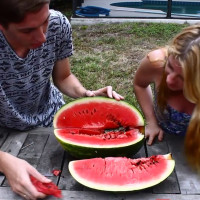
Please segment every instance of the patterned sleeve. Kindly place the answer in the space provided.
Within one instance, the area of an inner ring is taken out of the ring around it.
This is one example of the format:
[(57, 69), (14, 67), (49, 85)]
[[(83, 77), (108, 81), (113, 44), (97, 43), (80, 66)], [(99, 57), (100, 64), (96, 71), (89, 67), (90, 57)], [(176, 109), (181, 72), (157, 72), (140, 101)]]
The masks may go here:
[(57, 60), (61, 60), (70, 56), (73, 54), (73, 50), (72, 35), (72, 29), (70, 24), (67, 18), (62, 13), (58, 12), (57, 12), (59, 16), (60, 21), (59, 19), (60, 32), (61, 33), (57, 34), (56, 54)]

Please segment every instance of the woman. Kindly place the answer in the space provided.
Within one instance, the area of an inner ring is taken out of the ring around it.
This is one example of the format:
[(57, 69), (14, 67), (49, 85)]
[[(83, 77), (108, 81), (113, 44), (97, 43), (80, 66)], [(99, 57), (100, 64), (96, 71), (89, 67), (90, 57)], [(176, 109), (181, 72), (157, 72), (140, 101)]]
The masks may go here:
[[(200, 136), (200, 24), (196, 25), (193, 25), (186, 28), (174, 38), (169, 46), (150, 52), (141, 62), (141, 64), (136, 73), (134, 80), (134, 88), (136, 96), (145, 116), (147, 125), (145, 132), (147, 139), (150, 146), (156, 136), (161, 141), (163, 138), (163, 133), (182, 135), (186, 134), (185, 143), (185, 149), (189, 162), (196, 168), (200, 169), (200, 148), (199, 144)], [(154, 101), (150, 84), (154, 82)]]

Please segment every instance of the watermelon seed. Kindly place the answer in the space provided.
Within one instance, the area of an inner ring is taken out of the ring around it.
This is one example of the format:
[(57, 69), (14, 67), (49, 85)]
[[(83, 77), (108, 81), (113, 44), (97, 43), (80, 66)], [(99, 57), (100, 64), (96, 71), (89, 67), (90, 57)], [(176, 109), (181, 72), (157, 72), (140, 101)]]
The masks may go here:
[(139, 165), (141, 166), (139, 167), (142, 171), (144, 168), (146, 171), (146, 169), (145, 165), (141, 164), (143, 165)]
[(115, 123), (118, 127), (122, 127), (121, 123), (111, 114), (109, 114), (108, 116), (107, 114), (107, 119)]
[(110, 139), (110, 135), (108, 134), (106, 134), (106, 139)]
[(140, 160), (136, 163), (134, 164), (137, 166), (139, 166), (141, 164), (141, 160)]

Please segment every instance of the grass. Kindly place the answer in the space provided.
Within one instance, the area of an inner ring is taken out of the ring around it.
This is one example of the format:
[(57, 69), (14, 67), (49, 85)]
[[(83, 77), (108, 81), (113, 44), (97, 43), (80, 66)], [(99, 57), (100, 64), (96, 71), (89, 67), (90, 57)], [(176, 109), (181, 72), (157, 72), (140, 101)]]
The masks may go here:
[[(80, 26), (73, 26), (73, 32), (74, 54), (70, 59), (72, 73), (76, 75), (83, 85), (88, 89), (94, 90), (111, 84), (115, 90), (124, 96), (126, 101), (138, 107), (138, 105), (134, 95), (132, 82), (134, 77), (135, 72), (141, 60), (145, 55), (148, 52), (153, 49), (166, 45), (172, 39), (174, 35), (181, 31), (182, 28), (187, 26), (187, 24), (174, 24), (152, 23), (136, 23), (131, 23), (108, 24), (100, 25), (92, 25), (88, 26), (84, 25)], [(72, 100), (71, 98), (65, 96), (66, 103)]]

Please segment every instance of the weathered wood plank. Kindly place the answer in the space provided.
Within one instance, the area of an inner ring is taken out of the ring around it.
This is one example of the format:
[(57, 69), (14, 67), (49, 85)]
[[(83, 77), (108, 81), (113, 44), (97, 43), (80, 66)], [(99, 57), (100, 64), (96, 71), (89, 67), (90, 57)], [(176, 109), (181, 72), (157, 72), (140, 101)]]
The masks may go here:
[(133, 159), (137, 158), (146, 157), (145, 149), (143, 145), (140, 150), (134, 155), (132, 157)]
[(172, 136), (168, 135), (168, 140), (169, 148), (172, 153), (174, 160), (175, 158), (176, 164), (176, 172), (180, 187), (181, 193), (184, 194), (200, 194), (200, 175), (198, 174), (190, 168), (185, 157), (184, 152), (184, 137), (176, 136)]
[(2, 185), (4, 180), (5, 180), (5, 176), (2, 174), (0, 174), (0, 187)]
[(29, 134), (40, 134), (38, 135), (47, 134), (54, 135), (54, 128), (52, 127), (44, 127), (46, 128), (42, 127), (40, 127), (38, 128), (29, 130), (29, 132), (28, 130)]
[(41, 157), (43, 151), (47, 141), (49, 135), (45, 134), (40, 135), (38, 134), (29, 134), (24, 144), (21, 149), (19, 154), (18, 155), (19, 158), (25, 159), (30, 158), (32, 159), (37, 158), (37, 159)]
[(151, 146), (149, 145), (147, 145), (148, 156), (156, 155), (161, 154), (165, 154), (169, 153), (169, 149), (167, 143), (167, 142), (165, 139), (161, 142), (160, 142), (156, 140)]
[[(170, 194), (168, 193), (175, 194), (179, 194), (180, 192), (178, 181), (174, 170), (171, 175), (165, 180), (159, 184), (153, 187), (153, 193), (160, 194), (158, 193), (165, 194)], [(156, 155), (160, 154), (163, 155), (169, 153), (169, 150), (166, 138), (165, 137), (164, 141), (160, 142), (156, 141), (155, 142), (153, 145), (149, 146), (149, 145), (147, 146), (148, 156)]]
[(2, 144), (1, 150), (5, 152), (7, 152), (15, 156), (17, 156), (21, 148), (24, 143), (24, 142), (27, 137), (28, 133), (26, 132), (21, 133), (17, 132), (12, 132), (14, 133), (10, 133), (3, 145)]
[(63, 168), (61, 176), (59, 182), (58, 187), (63, 190), (76, 191), (82, 191), (84, 187), (85, 186), (83, 186), (76, 181), (71, 175), (68, 169), (68, 165), (71, 160), (73, 160), (77, 159), (71, 156), (66, 152), (65, 151), (65, 155)]
[[(46, 199), (51, 200), (56, 200), (54, 199), (61, 200), (134, 200), (132, 199), (139, 200), (196, 200), (200, 199), (200, 195), (191, 195), (171, 194), (155, 194), (135, 193), (126, 193), (122, 194), (112, 193), (100, 192), (80, 191), (62, 191), (62, 193), (63, 197), (59, 199), (52, 196), (50, 196)], [(11, 191), (10, 188), (5, 188), (1, 187), (0, 190), (0, 200), (22, 200), (22, 198)]]
[(39, 162), (37, 166), (37, 170), (42, 174), (45, 176), (53, 176), (52, 171), (54, 169), (61, 170), (61, 167), (64, 155), (64, 151), (63, 149), (56, 139), (55, 136), (51, 135), (50, 134), (46, 144), (43, 153), (42, 151), (42, 155), (40, 158)]
[(5, 141), (10, 132), (10, 131), (6, 129), (0, 128), (0, 148)]

